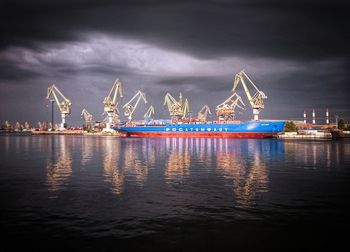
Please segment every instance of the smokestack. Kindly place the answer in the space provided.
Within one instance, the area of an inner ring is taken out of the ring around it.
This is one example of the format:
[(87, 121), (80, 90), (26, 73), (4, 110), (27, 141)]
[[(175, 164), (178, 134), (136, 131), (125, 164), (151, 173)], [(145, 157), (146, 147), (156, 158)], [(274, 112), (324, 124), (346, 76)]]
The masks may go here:
[(304, 109), (303, 119), (304, 117), (304, 124), (306, 124), (306, 111)]
[(326, 112), (326, 124), (329, 124), (329, 112), (327, 107)]
[(315, 124), (315, 109), (313, 109), (312, 116), (312, 124)]

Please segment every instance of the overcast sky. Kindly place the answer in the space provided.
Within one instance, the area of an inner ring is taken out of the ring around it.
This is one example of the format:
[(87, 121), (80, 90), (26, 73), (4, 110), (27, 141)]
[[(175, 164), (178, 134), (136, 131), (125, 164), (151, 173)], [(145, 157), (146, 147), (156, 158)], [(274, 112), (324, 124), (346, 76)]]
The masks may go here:
[[(312, 108), (316, 109), (319, 124), (325, 121), (325, 109), (329, 108), (332, 122), (335, 114), (350, 119), (349, 29), (350, 1), (327, 0), (291, 1), (234, 0), (178, 1), (127, 0), (123, 1), (109, 0), (33, 0), (29, 1), (1, 0), (0, 8), (0, 123), (6, 120), (36, 123), (50, 119), (50, 111), (46, 97), (47, 87), (54, 83), (73, 103), (71, 116), (67, 120), (69, 125), (79, 125), (83, 123), (80, 114), (84, 107), (98, 120), (102, 119), (103, 99), (108, 93), (117, 77), (121, 80), (125, 96), (118, 104), (126, 103), (139, 88), (146, 93), (149, 104), (140, 106), (138, 114), (140, 120), (150, 103), (156, 107), (156, 118), (165, 118), (169, 115), (163, 104), (165, 92), (170, 92), (176, 99), (181, 91), (189, 100), (193, 116), (206, 103), (215, 111), (215, 107), (231, 95), (232, 83), (235, 74), (244, 69), (254, 82), (268, 97), (260, 117), (266, 119), (301, 119), (305, 108), (310, 118)], [(240, 85), (240, 94), (248, 107), (237, 118), (252, 119), (252, 112)], [(56, 107), (56, 121), (60, 117)]]

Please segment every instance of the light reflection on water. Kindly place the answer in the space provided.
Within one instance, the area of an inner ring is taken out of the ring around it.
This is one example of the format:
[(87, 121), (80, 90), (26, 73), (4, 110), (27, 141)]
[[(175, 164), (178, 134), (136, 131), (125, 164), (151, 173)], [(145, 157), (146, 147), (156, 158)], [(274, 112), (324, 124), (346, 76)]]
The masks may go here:
[[(182, 183), (185, 178), (191, 178), (191, 168), (200, 167), (202, 173), (216, 173), (225, 180), (223, 186), (232, 188), (232, 198), (238, 206), (247, 207), (252, 203), (256, 194), (267, 192), (269, 179), (264, 156), (267, 151), (269, 158), (283, 158), (285, 145), (289, 151), (290, 144), (274, 140), (266, 142), (254, 140), (207, 139), (179, 138), (153, 139), (119, 139), (106, 137), (101, 139), (93, 138), (68, 138), (64, 136), (60, 136), (49, 139), (40, 144), (47, 144), (47, 180), (48, 190), (57, 191), (69, 185), (69, 179), (72, 173), (72, 150), (74, 150), (74, 159), (80, 163), (79, 169), (88, 170), (93, 158), (102, 158), (104, 181), (117, 196), (122, 194), (126, 183), (141, 187), (146, 183), (150, 170), (154, 169), (157, 161), (157, 169), (161, 169), (165, 184)], [(24, 138), (24, 148), (28, 151), (28, 138)], [(306, 156), (315, 155), (315, 147), (311, 145), (311, 152)], [(16, 149), (20, 139), (16, 138)]]
[(344, 142), (324, 141), (287, 141), (284, 143), (286, 155), (286, 159), (290, 161), (294, 160), (300, 167), (317, 169), (318, 166), (325, 166), (329, 169), (338, 167), (342, 165), (342, 159), (349, 157), (349, 151), (348, 142), (345, 140)]
[(49, 191), (56, 191), (64, 187), (66, 182), (67, 183), (70, 176), (72, 172), (72, 162), (71, 153), (69, 149), (70, 148), (66, 143), (66, 137), (60, 137), (56, 139), (52, 139), (51, 147), (51, 151), (49, 152), (47, 165), (46, 170), (47, 168), (47, 183)]
[[(195, 233), (204, 231), (201, 223), (213, 221), (209, 229), (213, 230), (222, 237), (231, 230), (235, 231), (230, 238), (241, 231), (235, 224), (241, 220), (250, 221), (257, 233), (272, 232), (265, 229), (265, 225), (279, 225), (276, 230), (288, 225), (296, 219), (317, 220), (330, 216), (343, 216), (350, 208), (347, 204), (350, 193), (348, 189), (350, 182), (350, 141), (286, 141), (274, 139), (254, 139), (156, 138), (122, 139), (110, 137), (46, 136), (0, 136), (1, 165), (0, 174), (0, 193), (4, 200), (0, 210), (9, 217), (2, 224), (8, 227), (16, 226), (10, 231), (17, 237), (24, 237), (28, 235), (22, 227), (28, 225), (29, 229), (43, 223), (48, 230), (56, 235), (57, 230), (73, 230), (80, 233), (82, 237), (144, 237), (156, 233), (162, 234), (165, 229), (178, 234), (183, 232), (174, 228), (183, 226), (187, 221)], [(217, 223), (229, 226), (225, 233)], [(256, 227), (256, 220), (267, 222)], [(161, 237), (171, 243), (173, 238)], [(250, 242), (251, 236), (247, 234), (246, 241)]]
[(93, 142), (88, 139), (90, 138), (82, 138), (81, 144), (82, 152), (81, 161), (81, 165), (82, 167), (86, 167), (91, 161), (93, 157), (93, 153), (94, 151), (93, 146), (94, 148)]
[(94, 160), (101, 160), (105, 182), (110, 184), (111, 190), (117, 194), (121, 194), (126, 180), (130, 183), (142, 187), (146, 182), (151, 169), (160, 169), (166, 183), (180, 183), (185, 179), (191, 176), (191, 169), (200, 167), (201, 172), (210, 174), (214, 172), (224, 178), (226, 185), (232, 187), (233, 195), (242, 205), (249, 204), (255, 193), (269, 192), (269, 174), (268, 163), (275, 159), (291, 161), (298, 167), (317, 169), (321, 165), (329, 169), (341, 166), (345, 157), (349, 157), (349, 149), (347, 143), (335, 143), (331, 141), (321, 141), (317, 142), (305, 141), (256, 140), (250, 139), (239, 140), (229, 139), (181, 138), (151, 139), (122, 139), (106, 137), (102, 138), (94, 137), (71, 137), (61, 136), (42, 138), (38, 141), (38, 137), (19, 137), (3, 136), (2, 139), (5, 152), (31, 152), (35, 151), (46, 153), (47, 159), (46, 169), (47, 173), (47, 183), (49, 190), (56, 191), (66, 186), (73, 169), (88, 170)]
[[(163, 171), (164, 180), (166, 184), (181, 184), (186, 179), (191, 179), (191, 168), (200, 166), (201, 172), (210, 174), (214, 170), (220, 176), (224, 178), (224, 186), (231, 187), (233, 195), (232, 199), (236, 201), (236, 206), (246, 207), (250, 205), (256, 194), (263, 193), (268, 191), (268, 173), (266, 167), (265, 160), (261, 157), (262, 145), (264, 143), (254, 140), (238, 141), (234, 141), (226, 139), (192, 139), (178, 138), (156, 139), (132, 139), (120, 142), (110, 138), (104, 140), (104, 173), (107, 181), (109, 181), (113, 190), (117, 194), (121, 194), (126, 179), (128, 183), (142, 187), (147, 180), (149, 174), (149, 170), (154, 168), (155, 160), (159, 161), (157, 167)], [(283, 151), (284, 145), (277, 141), (271, 141), (267, 147), (266, 147), (270, 157), (283, 156)]]
[(181, 182), (185, 176), (186, 177), (190, 175), (190, 166), (191, 162), (190, 155), (189, 142), (188, 144), (189, 139), (172, 139), (168, 138), (170, 139), (166, 139), (166, 143), (165, 150), (167, 154), (166, 157), (166, 166), (164, 174), (167, 183), (176, 182)]
[(112, 191), (118, 195), (122, 193), (124, 180), (124, 175), (123, 171), (120, 167), (119, 165), (120, 153), (120, 143), (107, 138), (104, 142), (103, 147), (104, 158), (103, 163), (103, 168), (105, 179), (106, 177), (105, 181), (110, 184)]

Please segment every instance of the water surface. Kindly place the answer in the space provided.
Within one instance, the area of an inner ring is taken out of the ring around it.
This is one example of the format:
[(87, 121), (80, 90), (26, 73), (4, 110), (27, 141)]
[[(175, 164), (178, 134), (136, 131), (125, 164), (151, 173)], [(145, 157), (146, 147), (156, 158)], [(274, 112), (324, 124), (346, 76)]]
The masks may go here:
[(159, 139), (155, 138), (123, 139), (110, 137), (54, 136), (0, 136), (1, 167), (0, 172), (1, 224), (5, 249), (21, 248), (50, 251), (67, 249), (127, 251), (131, 249), (157, 251), (207, 251), (260, 250), (266, 248), (284, 250), (318, 250), (327, 246), (336, 249), (346, 244), (348, 224), (350, 205), (350, 141), (288, 141), (273, 139)]

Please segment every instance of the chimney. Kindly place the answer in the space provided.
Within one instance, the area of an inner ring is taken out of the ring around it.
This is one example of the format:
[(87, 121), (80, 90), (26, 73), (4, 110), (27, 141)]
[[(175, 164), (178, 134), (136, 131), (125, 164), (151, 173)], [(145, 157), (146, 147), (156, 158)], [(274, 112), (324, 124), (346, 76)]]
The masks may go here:
[(329, 112), (327, 107), (326, 112), (326, 124), (329, 124)]
[(303, 119), (304, 117), (304, 124), (306, 124), (306, 111), (304, 109)]
[(315, 109), (313, 109), (312, 116), (312, 124), (315, 124)]

